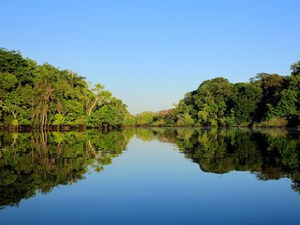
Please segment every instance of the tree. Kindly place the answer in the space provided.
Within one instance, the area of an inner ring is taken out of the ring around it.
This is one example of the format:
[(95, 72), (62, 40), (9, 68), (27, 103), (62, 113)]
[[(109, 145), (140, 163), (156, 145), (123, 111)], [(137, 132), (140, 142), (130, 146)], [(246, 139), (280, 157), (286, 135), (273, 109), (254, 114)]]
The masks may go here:
[(238, 83), (234, 85), (234, 93), (231, 97), (229, 105), (230, 105), (231, 114), (232, 118), (232, 123), (234, 123), (230, 125), (239, 125), (243, 124), (248, 125), (252, 123), (254, 119), (258, 106), (262, 98), (263, 94), (262, 88), (254, 83)]
[(287, 78), (283, 76), (276, 74), (260, 73), (255, 77), (250, 79), (251, 83), (255, 83), (261, 87), (263, 91), (263, 95), (261, 100), (258, 106), (258, 109), (256, 113), (256, 121), (259, 122), (267, 120), (268, 115), (270, 115), (270, 110), (275, 107), (278, 103), (280, 99), (281, 91), (287, 88)]
[[(100, 105), (99, 105), (91, 115), (90, 120), (89, 122), (90, 126), (98, 126), (102, 127), (106, 130), (109, 128), (121, 127), (123, 125), (132, 125), (130, 121), (132, 118), (126, 108), (127, 106), (120, 100), (114, 97), (111, 97), (111, 98)], [(128, 124), (125, 124), (125, 119), (127, 120), (126, 123)]]
[(178, 115), (177, 126), (192, 126), (196, 123), (195, 122), (191, 116), (191, 115), (186, 113), (184, 114), (180, 114)]
[(222, 125), (226, 125), (226, 117), (228, 113), (228, 102), (230, 98), (233, 94), (233, 84), (229, 83), (227, 79), (220, 77), (218, 77), (213, 79), (202, 82), (197, 90), (192, 94), (193, 101), (195, 105), (194, 106), (198, 113), (194, 119), (199, 120), (200, 124), (207, 125), (216, 126), (217, 124)]
[(291, 76), (295, 76), (300, 75), (300, 61), (295, 62), (297, 63), (292, 64), (290, 68), (292, 72), (291, 71)]
[(109, 91), (105, 91), (104, 88), (105, 87), (101, 84), (96, 84), (94, 88), (91, 89), (92, 93), (89, 93), (88, 89), (86, 92), (86, 112), (88, 116), (91, 116), (92, 113), (95, 108), (96, 108), (97, 104), (101, 104), (102, 103), (110, 97), (111, 97), (111, 93)]
[(152, 112), (146, 111), (136, 115), (136, 124), (139, 126), (147, 126), (151, 125), (152, 121), (153, 123), (154, 114)]
[(8, 73), (12, 74), (17, 78), (18, 82), (20, 85), (24, 85), (30, 83), (32, 83), (32, 78), (34, 77), (33, 73), (36, 67), (36, 63), (32, 60), (28, 59), (24, 59), (19, 51), (9, 51), (2, 48), (0, 48), (0, 73)]
[(126, 126), (135, 126), (136, 124), (136, 120), (135, 116), (134, 116), (127, 111), (124, 116), (123, 125)]
[(59, 78), (60, 73), (58, 69), (49, 64), (45, 64), (38, 67), (36, 71), (36, 76), (34, 79), (34, 91), (35, 95), (34, 100), (34, 104), (32, 110), (32, 122), (33, 126), (37, 126), (42, 129), (46, 129), (48, 122), (48, 114), (54, 111), (54, 106), (59, 100), (57, 96), (58, 90), (55, 84)]

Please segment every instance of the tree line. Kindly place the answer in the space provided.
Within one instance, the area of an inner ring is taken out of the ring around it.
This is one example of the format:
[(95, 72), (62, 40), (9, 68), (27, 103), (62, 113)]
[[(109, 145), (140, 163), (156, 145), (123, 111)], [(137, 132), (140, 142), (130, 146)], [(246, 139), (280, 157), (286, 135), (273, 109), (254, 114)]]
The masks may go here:
[(213, 127), (218, 126), (238, 126), (267, 127), (300, 126), (300, 61), (291, 65), (291, 73), (288, 77), (277, 74), (261, 73), (258, 74), (248, 82), (233, 84), (223, 77), (219, 77), (202, 82), (196, 90), (186, 93), (183, 99), (181, 99), (174, 109), (161, 111), (157, 113), (149, 112), (142, 112), (136, 116), (136, 124), (142, 126), (148, 125), (153, 126), (209, 126)]
[(125, 125), (134, 125), (133, 116), (127, 111), (126, 106), (122, 101), (112, 96), (112, 93), (104, 89), (104, 85), (98, 84), (93, 86), (86, 81), (85, 78), (70, 70), (61, 70), (47, 63), (39, 65), (31, 59), (25, 58), (17, 51), (11, 51), (1, 48), (0, 51), (0, 126), (15, 129), (19, 127), (27, 127), (40, 129), (44, 130), (53, 128), (60, 129), (64, 129), (72, 127), (98, 127), (102, 129), (109, 129)]
[(134, 116), (127, 111), (127, 106), (119, 99), (113, 97), (111, 92), (105, 90), (102, 84), (91, 85), (85, 78), (70, 70), (61, 70), (47, 63), (39, 65), (34, 60), (23, 58), (19, 51), (11, 51), (1, 48), (0, 53), (0, 127), (15, 129), (26, 127), (45, 130), (54, 128), (59, 130), (73, 128), (98, 128), (106, 130), (124, 126), (159, 126), (163, 127), (180, 126), (275, 126), (300, 126), (300, 61), (291, 65), (291, 73), (288, 77), (277, 74), (259, 73), (248, 82), (233, 84), (223, 77), (219, 77), (202, 82), (196, 90), (186, 93), (183, 99), (179, 101), (173, 109), (151, 112), (146, 111)]

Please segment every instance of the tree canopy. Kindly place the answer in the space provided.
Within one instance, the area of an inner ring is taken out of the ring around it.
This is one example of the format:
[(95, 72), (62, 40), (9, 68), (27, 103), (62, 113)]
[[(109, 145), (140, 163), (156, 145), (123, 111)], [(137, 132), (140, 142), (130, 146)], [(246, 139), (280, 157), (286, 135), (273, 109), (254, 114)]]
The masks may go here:
[(177, 126), (277, 126), (300, 126), (300, 60), (290, 66), (291, 73), (288, 77), (277, 74), (259, 73), (247, 82), (234, 84), (225, 78), (219, 77), (203, 81), (196, 90), (186, 93), (182, 100), (177, 103), (174, 109), (163, 110), (158, 112), (152, 112), (144, 111), (133, 117), (127, 110), (127, 106), (120, 100), (116, 98), (100, 84), (90, 85), (85, 78), (70, 70), (61, 70), (47, 63), (39, 65), (31, 59), (23, 58), (20, 52), (0, 49), (0, 127), (16, 128), (24, 126), (41, 129), (68, 129), (72, 127), (84, 128), (89, 127), (104, 129), (111, 129), (123, 126), (156, 126), (160, 127)]
[(104, 89), (103, 84), (90, 85), (85, 78), (70, 70), (61, 70), (47, 63), (40, 65), (30, 59), (23, 58), (20, 52), (0, 49), (0, 125), (8, 127), (29, 126), (32, 128), (47, 129), (55, 126), (58, 129), (63, 129), (67, 127), (98, 127), (104, 129), (109, 129), (121, 126), (126, 123), (128, 125), (134, 125), (134, 122), (128, 120), (131, 116), (127, 110), (127, 106), (120, 100), (112, 96), (112, 93)]
[[(250, 79), (250, 82), (238, 83), (233, 84), (223, 77), (219, 77), (202, 82), (196, 90), (186, 93), (183, 99), (179, 101), (174, 110), (170, 111), (169, 115), (164, 114), (162, 117), (160, 113), (153, 114), (156, 121), (151, 124), (154, 126), (161, 125), (174, 126), (209, 126), (213, 127), (218, 126), (300, 126), (300, 61), (291, 65), (291, 72), (290, 76), (284, 76), (277, 74), (260, 73)], [(164, 120), (168, 117), (168, 123)]]

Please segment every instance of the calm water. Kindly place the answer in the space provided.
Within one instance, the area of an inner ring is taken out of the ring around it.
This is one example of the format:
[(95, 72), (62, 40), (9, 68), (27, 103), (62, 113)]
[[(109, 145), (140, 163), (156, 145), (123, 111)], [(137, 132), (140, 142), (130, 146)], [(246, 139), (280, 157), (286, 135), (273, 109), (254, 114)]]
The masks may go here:
[(18, 134), (0, 133), (0, 224), (6, 225), (15, 224), (137, 224), (269, 224), (300, 224), (300, 135), (298, 131), (276, 130), (264, 130), (230, 129), (226, 130), (180, 129), (134, 129), (122, 131), (116, 131), (104, 134), (92, 131), (81, 133), (77, 132), (38, 134)]

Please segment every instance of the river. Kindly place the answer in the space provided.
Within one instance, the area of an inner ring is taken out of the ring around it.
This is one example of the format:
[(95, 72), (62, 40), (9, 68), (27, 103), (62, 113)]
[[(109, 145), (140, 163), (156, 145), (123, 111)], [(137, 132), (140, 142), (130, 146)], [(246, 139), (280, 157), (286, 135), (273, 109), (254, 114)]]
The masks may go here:
[(0, 220), (2, 225), (49, 224), (147, 224), (151, 225), (160, 224), (279, 224), (300, 224), (300, 132), (296, 130), (278, 129), (197, 129), (188, 128), (174, 129), (153, 128), (151, 129), (128, 129), (103, 133), (95, 131), (78, 132), (26, 133), (0, 133)]

